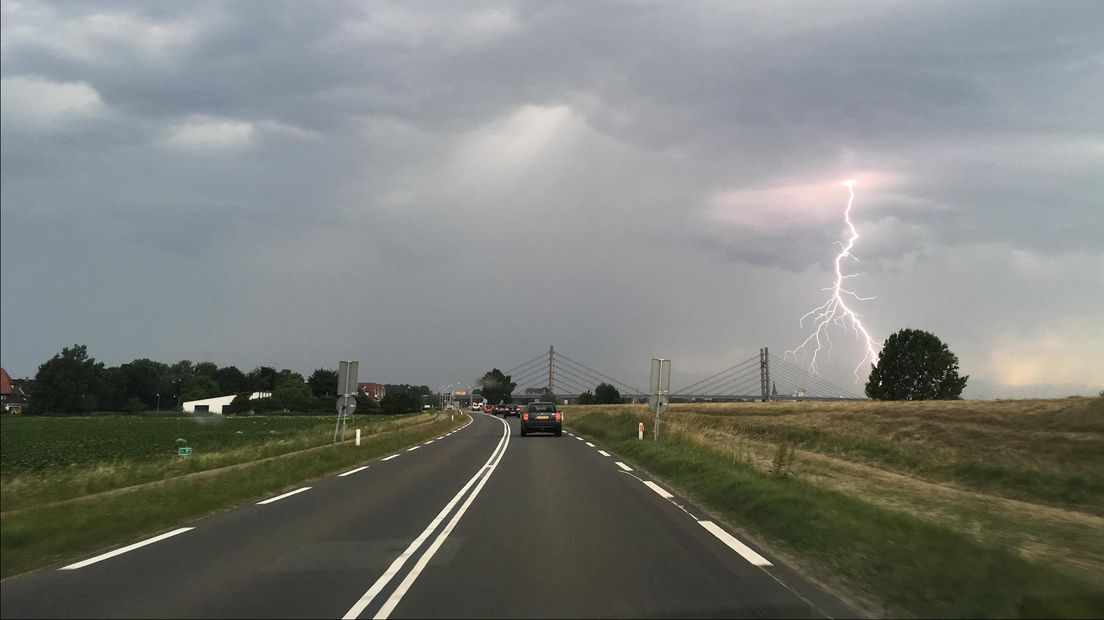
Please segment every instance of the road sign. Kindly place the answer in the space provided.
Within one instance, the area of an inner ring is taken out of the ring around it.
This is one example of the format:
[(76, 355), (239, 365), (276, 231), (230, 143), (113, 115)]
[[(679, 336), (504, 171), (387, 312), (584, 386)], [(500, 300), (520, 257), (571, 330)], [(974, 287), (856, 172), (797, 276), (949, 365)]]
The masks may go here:
[(662, 358), (653, 358), (651, 363), (650, 394), (665, 393), (669, 393), (670, 388), (671, 360)]
[(356, 411), (356, 398), (353, 396), (338, 396), (336, 403), (336, 410), (338, 414), (342, 414), (349, 415)]
[(191, 455), (192, 451), (192, 448), (188, 447), (180, 447), (182, 448), (178, 448), (178, 455), (181, 456), (187, 456)]
[(358, 380), (358, 370), (359, 362), (354, 360), (349, 361), (339, 361), (339, 373), (337, 391), (339, 396), (353, 395), (357, 392)]
[(669, 396), (665, 394), (654, 395), (654, 394), (648, 397), (648, 403), (654, 413), (658, 414), (664, 412), (669, 406)]

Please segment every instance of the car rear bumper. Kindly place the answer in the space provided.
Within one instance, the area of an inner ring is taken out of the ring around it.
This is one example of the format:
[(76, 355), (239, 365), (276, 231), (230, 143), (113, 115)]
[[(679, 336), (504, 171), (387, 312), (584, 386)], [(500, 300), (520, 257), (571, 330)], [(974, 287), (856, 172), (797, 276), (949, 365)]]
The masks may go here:
[(553, 421), (530, 421), (521, 423), (521, 428), (525, 433), (536, 432), (558, 432), (562, 430), (562, 423)]

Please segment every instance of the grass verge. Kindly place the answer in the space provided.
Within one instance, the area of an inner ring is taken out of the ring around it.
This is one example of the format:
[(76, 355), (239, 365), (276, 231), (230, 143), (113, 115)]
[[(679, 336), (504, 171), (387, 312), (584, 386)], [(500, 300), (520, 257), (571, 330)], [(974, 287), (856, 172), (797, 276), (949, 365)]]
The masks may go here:
[(6, 577), (40, 567), (84, 556), (101, 549), (136, 540), (181, 523), (255, 499), (291, 489), (305, 482), (410, 446), (463, 425), (465, 418), (443, 420), (381, 432), (363, 439), (360, 447), (346, 444), (269, 460), (223, 472), (211, 471), (202, 476), (167, 480), (159, 485), (128, 490), (0, 515), (0, 576)]
[[(174, 450), (163, 450), (167, 455), (94, 460), (89, 455), (69, 466), (25, 471), (14, 467), (5, 468), (0, 484), (0, 505), (4, 513), (196, 473), (259, 460), (330, 444), (333, 436), (333, 420), (318, 419), (252, 418), (214, 420), (222, 437), (205, 428), (212, 441), (188, 457), (177, 457)], [(369, 435), (423, 423), (433, 418), (422, 413), (399, 416), (363, 416), (359, 426)], [(105, 418), (91, 418), (91, 422), (104, 425), (94, 431), (100, 435), (111, 433), (126, 435), (129, 428), (117, 425), (163, 424), (165, 420), (145, 418)], [(86, 425), (87, 419), (79, 418), (69, 419), (47, 419), (53, 425)], [(242, 442), (239, 428), (245, 425), (260, 427)], [(10, 422), (5, 428), (5, 447), (18, 440), (7, 436), (15, 427)], [(160, 443), (171, 446), (173, 427), (167, 435), (161, 430)], [(168, 425), (195, 424), (186, 419), (167, 420)], [(45, 444), (46, 451), (57, 451), (57, 445)], [(64, 428), (66, 434), (75, 434), (73, 428)], [(298, 424), (289, 428), (288, 421)]]
[(988, 547), (967, 536), (907, 514), (891, 511), (840, 493), (819, 488), (792, 477), (775, 477), (731, 460), (731, 455), (673, 436), (658, 444), (625, 435), (647, 415), (625, 411), (616, 413), (578, 412), (571, 418), (571, 426), (599, 440), (727, 520), (802, 560), (799, 566), (814, 577), (858, 595), (863, 600), (877, 602), (876, 615), (924, 617), (1104, 617), (1104, 593), (1077, 575), (1032, 564), (1007, 549)]

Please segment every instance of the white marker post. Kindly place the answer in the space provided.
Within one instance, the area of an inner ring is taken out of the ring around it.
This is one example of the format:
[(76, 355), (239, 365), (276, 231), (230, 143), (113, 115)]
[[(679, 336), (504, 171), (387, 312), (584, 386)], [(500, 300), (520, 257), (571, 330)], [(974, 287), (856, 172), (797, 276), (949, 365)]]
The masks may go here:
[(638, 425), (638, 440), (642, 440), (644, 431), (644, 425), (641, 421)]
[(361, 444), (361, 429), (356, 427), (355, 432), (355, 445), (359, 447)]

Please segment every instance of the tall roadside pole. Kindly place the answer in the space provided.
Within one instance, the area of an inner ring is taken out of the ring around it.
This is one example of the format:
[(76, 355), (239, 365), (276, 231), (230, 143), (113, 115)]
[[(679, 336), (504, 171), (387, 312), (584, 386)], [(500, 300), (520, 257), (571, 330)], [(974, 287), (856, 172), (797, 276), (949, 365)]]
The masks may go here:
[(649, 402), (655, 415), (654, 430), (654, 438), (658, 442), (659, 430), (659, 415), (668, 408), (669, 404), (671, 365), (671, 360), (663, 358), (653, 358), (651, 362), (650, 387)]
[(334, 443), (343, 442), (345, 438), (347, 419), (355, 411), (356, 405), (357, 379), (359, 362), (355, 360), (339, 362), (338, 383), (337, 390), (338, 396), (336, 404), (337, 416), (337, 421), (335, 426)]

